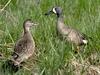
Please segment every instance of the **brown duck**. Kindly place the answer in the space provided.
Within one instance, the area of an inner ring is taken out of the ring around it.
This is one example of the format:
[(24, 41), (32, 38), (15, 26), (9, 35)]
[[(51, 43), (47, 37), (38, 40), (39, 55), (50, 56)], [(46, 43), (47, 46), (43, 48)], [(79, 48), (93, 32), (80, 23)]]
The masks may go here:
[(30, 57), (31, 57), (34, 52), (35, 48), (35, 42), (31, 34), (30, 29), (31, 27), (36, 25), (38, 24), (34, 24), (31, 20), (32, 19), (26, 19), (28, 20), (24, 21), (23, 26), (24, 32), (21, 38), (16, 42), (14, 47), (14, 51), (12, 55), (12, 59), (11, 59), (16, 67), (16, 65), (19, 65), (24, 61), (28, 59)]
[(57, 31), (60, 35), (61, 34), (62, 37), (68, 41), (74, 43), (77, 47), (78, 52), (80, 49), (79, 50), (80, 46), (81, 46), (88, 43), (88, 42), (83, 34), (78, 31), (75, 29), (71, 27), (65, 25), (63, 19), (62, 13), (62, 9), (59, 7), (53, 7), (55, 8), (51, 8), (53, 9), (48, 12), (44, 14), (46, 15), (50, 15), (49, 14), (53, 13), (57, 15), (57, 27), (56, 25), (57, 29)]

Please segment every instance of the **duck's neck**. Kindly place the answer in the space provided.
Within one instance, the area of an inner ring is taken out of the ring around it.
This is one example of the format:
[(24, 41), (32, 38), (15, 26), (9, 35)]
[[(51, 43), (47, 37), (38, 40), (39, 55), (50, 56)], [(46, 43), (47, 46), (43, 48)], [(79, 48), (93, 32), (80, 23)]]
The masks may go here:
[(57, 16), (57, 24), (58, 26), (63, 27), (64, 26), (64, 22), (62, 14), (58, 15)]
[(32, 41), (33, 39), (32, 35), (29, 29), (30, 28), (24, 28), (24, 32), (23, 37), (27, 39), (28, 40)]
[(29, 28), (24, 28), (24, 34), (29, 33), (30, 33), (30, 32)]

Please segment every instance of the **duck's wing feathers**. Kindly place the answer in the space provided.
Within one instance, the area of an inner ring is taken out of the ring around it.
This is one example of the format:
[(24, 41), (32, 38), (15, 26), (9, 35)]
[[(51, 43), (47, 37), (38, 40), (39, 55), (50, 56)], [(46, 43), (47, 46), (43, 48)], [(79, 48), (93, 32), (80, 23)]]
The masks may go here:
[(87, 38), (87, 37), (84, 33), (80, 33), (78, 30), (68, 26), (69, 27), (65, 27), (65, 28), (69, 33), (72, 32), (74, 33), (82, 39), (83, 39), (83, 40)]
[(33, 46), (32, 42), (22, 38), (23, 39), (18, 40), (18, 41), (15, 45), (13, 55), (12, 53), (13, 58), (17, 58), (18, 56), (23, 54), (24, 53), (25, 53), (33, 47)]

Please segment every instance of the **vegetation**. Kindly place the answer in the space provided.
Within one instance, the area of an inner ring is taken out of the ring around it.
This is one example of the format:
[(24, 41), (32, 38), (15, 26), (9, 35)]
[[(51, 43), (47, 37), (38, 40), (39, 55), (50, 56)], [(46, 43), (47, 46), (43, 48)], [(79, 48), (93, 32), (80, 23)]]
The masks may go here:
[[(100, 0), (1, 0), (0, 3), (0, 52), (3, 56), (3, 58), (0, 58), (0, 63), (1, 67), (2, 65), (6, 60), (10, 58), (12, 51), (13, 53), (13, 49), (12, 45), (17, 41), (21, 34), (23, 25), (23, 21), (26, 19), (31, 18), (34, 22), (38, 22), (39, 24), (38, 26), (32, 29), (31, 30), (33, 35), (36, 42), (37, 54), (37, 60), (35, 64), (38, 66), (39, 74), (40, 75), (86, 75), (96, 73), (96, 75), (99, 75), (100, 73)], [(48, 17), (43, 14), (46, 12), (54, 6), (58, 6), (62, 7), (64, 16), (64, 20), (67, 26), (68, 25), (69, 25), (75, 28), (81, 32), (86, 34), (87, 35), (93, 39), (87, 39), (89, 40), (89, 44), (86, 46), (85, 47), (84, 51), (81, 52), (77, 54), (76, 55), (72, 49), (72, 44), (68, 42), (65, 42), (65, 40), (60, 40), (56, 33), (56, 16), (54, 15), (48, 16)], [(33, 70), (32, 68), (30, 71), (24, 68), (22, 69), (21, 69), (16, 73), (12, 74), (15, 75), (32, 75), (30, 74), (34, 71)], [(4, 72), (2, 71), (3, 69), (4, 68), (0, 67), (0, 75), (11, 75), (8, 71)], [(29, 64), (30, 64), (30, 62), (26, 62)], [(30, 61), (33, 62), (35, 61)]]

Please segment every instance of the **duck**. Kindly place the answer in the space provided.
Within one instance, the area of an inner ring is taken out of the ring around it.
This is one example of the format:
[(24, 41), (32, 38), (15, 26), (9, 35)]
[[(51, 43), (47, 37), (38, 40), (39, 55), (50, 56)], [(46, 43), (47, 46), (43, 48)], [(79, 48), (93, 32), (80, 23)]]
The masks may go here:
[(30, 31), (30, 29), (32, 26), (36, 26), (37, 24), (32, 22), (32, 20), (30, 19), (28, 19), (24, 21), (23, 26), (23, 33), (20, 39), (16, 41), (18, 42), (16, 42), (14, 48), (14, 52), (12, 54), (12, 58), (11, 59), (14, 65), (14, 66), (18, 66), (23, 62), (28, 59), (32, 56), (35, 50), (35, 42), (32, 35)]
[(62, 12), (62, 8), (58, 6), (57, 7), (53, 7), (52, 9), (45, 13), (46, 16), (51, 14), (55, 14), (57, 17), (57, 22), (56, 27), (57, 33), (61, 35), (65, 40), (72, 43), (73, 44), (75, 44), (76, 50), (74, 51), (79, 52), (80, 50), (80, 46), (86, 45), (88, 42), (87, 38), (85, 36), (87, 35), (83, 35), (85, 34), (79, 32), (79, 31), (74, 28), (70, 27), (72, 26), (65, 25), (63, 16)]

